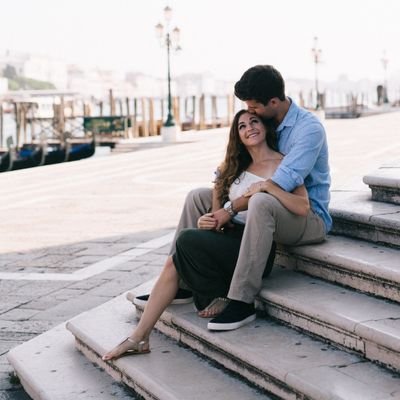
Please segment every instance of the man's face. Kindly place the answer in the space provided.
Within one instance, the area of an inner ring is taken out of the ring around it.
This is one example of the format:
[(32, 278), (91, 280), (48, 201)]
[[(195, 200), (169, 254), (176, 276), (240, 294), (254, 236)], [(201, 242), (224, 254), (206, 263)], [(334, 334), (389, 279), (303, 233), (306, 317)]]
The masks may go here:
[(270, 119), (275, 117), (276, 113), (276, 112), (270, 101), (265, 105), (261, 103), (254, 100), (246, 100), (245, 102), (247, 106), (250, 113), (256, 114), (260, 117), (261, 117), (265, 119)]

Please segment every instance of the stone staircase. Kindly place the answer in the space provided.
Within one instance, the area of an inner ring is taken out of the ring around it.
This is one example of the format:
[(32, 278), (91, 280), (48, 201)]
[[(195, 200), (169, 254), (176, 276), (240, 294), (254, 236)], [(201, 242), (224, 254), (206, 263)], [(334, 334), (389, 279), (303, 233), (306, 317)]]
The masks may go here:
[[(105, 364), (100, 356), (129, 333), (136, 322), (134, 306), (126, 300), (150, 290), (152, 282), (68, 321), (67, 328), (75, 337), (75, 345), (89, 360), (108, 373), (98, 387), (103, 387), (109, 375), (146, 399), (243, 399), (386, 400), (400, 399), (400, 208), (397, 202), (400, 196), (400, 165), (393, 164), (363, 178), (371, 187), (374, 199), (391, 202), (372, 201), (369, 192), (337, 192), (332, 195), (331, 212), (334, 219), (334, 228), (326, 243), (292, 248), (279, 248), (273, 273), (265, 282), (257, 302), (260, 317), (251, 324), (232, 332), (209, 332), (206, 327), (208, 321), (197, 317), (192, 305), (171, 306), (165, 311), (157, 325), (158, 332), (152, 333), (151, 354), (124, 358)], [(46, 341), (40, 336), (12, 350), (8, 357), (32, 399), (75, 399), (102, 398), (91, 385), (81, 396), (82, 388), (70, 395), (67, 388), (73, 385), (79, 370), (83, 378), (90, 367), (81, 360), (76, 362), (71, 376), (63, 366), (60, 347), (71, 353), (71, 338), (62, 326), (46, 333)], [(54, 391), (55, 370), (63, 374), (65, 384), (57, 395)], [(118, 393), (113, 398), (124, 399), (126, 395), (118, 385)], [(100, 371), (90, 364), (92, 377)]]

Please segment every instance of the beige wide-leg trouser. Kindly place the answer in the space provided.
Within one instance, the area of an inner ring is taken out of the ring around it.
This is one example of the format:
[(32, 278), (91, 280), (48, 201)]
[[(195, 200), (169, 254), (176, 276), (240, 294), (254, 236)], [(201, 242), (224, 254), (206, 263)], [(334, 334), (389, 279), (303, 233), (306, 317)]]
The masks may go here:
[[(228, 295), (229, 298), (249, 303), (253, 302), (262, 285), (262, 277), (273, 241), (286, 245), (298, 245), (321, 242), (325, 239), (325, 227), (321, 218), (311, 210), (306, 217), (296, 216), (289, 211), (272, 195), (265, 193), (256, 193), (249, 199), (247, 217), (237, 262)], [(187, 196), (171, 249), (169, 255), (175, 254), (175, 244), (177, 236), (183, 228), (197, 228), (197, 219), (211, 208), (212, 200), (212, 189), (206, 188), (200, 188), (191, 191)]]

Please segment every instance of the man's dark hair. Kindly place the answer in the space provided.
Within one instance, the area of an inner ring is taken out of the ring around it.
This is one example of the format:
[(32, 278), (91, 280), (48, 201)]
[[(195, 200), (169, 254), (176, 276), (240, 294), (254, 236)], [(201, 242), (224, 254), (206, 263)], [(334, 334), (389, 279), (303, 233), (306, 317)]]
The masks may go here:
[(254, 100), (266, 106), (271, 99), (276, 97), (283, 101), (285, 100), (285, 84), (281, 74), (272, 65), (257, 65), (252, 67), (246, 71), (235, 85), (235, 94), (241, 101)]

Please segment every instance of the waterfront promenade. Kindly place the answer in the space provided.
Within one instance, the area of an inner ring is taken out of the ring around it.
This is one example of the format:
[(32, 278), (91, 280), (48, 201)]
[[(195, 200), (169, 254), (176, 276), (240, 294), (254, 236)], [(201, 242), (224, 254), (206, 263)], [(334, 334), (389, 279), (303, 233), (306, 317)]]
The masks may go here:
[[(1, 212), (0, 237), (0, 295), (2, 299), (0, 308), (0, 399), (28, 399), (21, 388), (9, 380), (10, 368), (4, 356), (9, 349), (66, 320), (154, 277), (160, 269), (171, 239), (185, 195), (190, 189), (202, 185), (211, 185), (214, 170), (222, 158), (227, 137), (227, 128), (197, 132), (185, 132), (177, 144), (163, 145), (159, 138), (139, 139), (138, 143), (150, 141), (161, 145), (151, 148), (144, 146), (135, 152), (0, 174), (0, 208)], [(400, 158), (400, 111), (353, 120), (325, 120), (330, 149), (333, 184), (332, 190), (369, 190), (362, 182), (362, 177), (387, 161)], [(113, 391), (119, 393), (118, 398), (125, 398), (125, 390), (113, 384)]]

